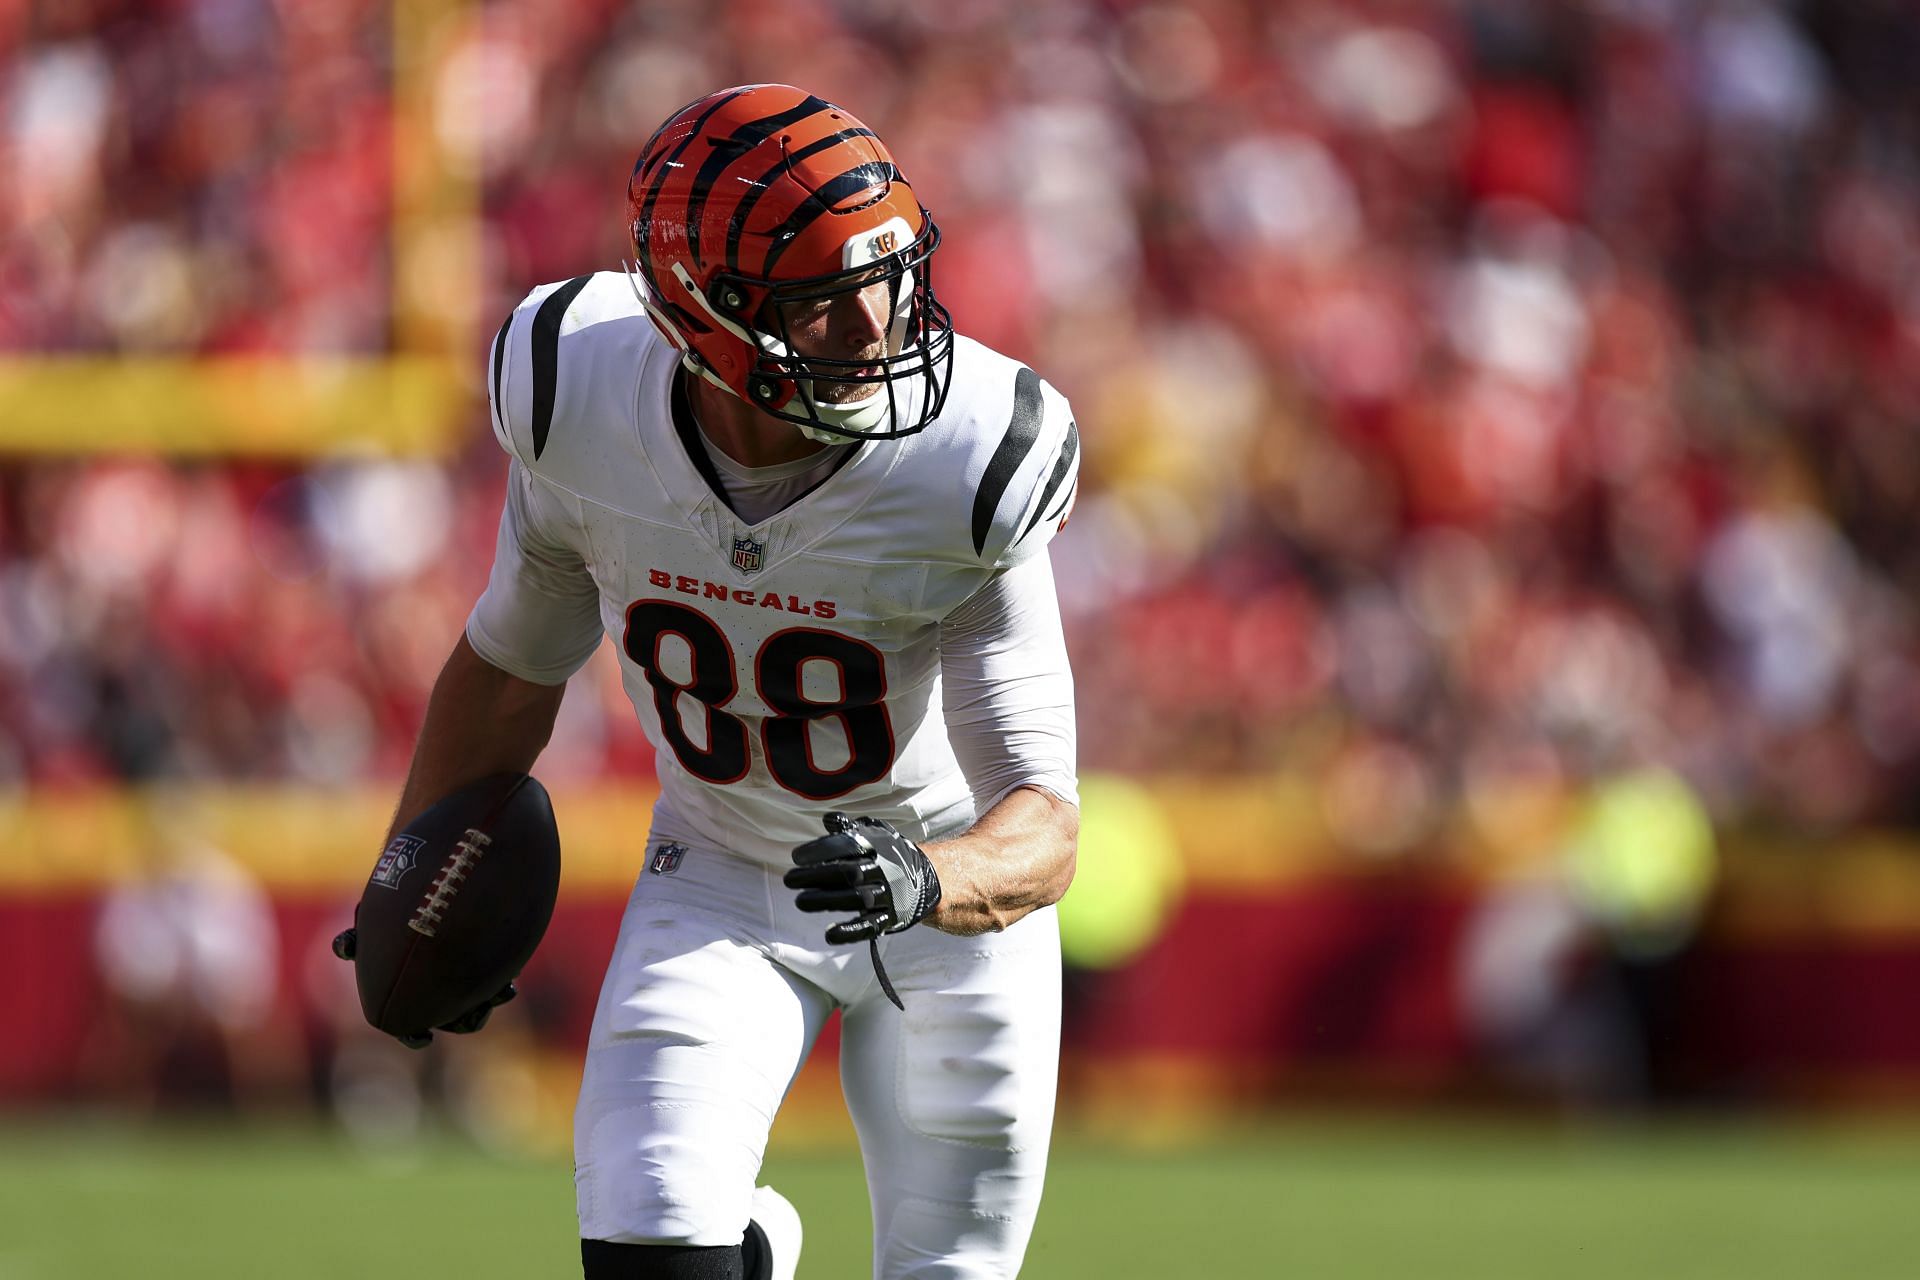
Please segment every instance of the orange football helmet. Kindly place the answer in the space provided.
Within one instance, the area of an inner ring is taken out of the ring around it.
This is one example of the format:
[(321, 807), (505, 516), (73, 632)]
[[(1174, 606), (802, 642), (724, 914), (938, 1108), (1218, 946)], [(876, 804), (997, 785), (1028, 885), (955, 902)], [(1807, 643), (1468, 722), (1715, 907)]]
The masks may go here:
[[(934, 297), (929, 269), (940, 231), (874, 133), (846, 111), (792, 86), (761, 84), (727, 89), (691, 103), (668, 120), (645, 146), (629, 180), (628, 207), (641, 302), (691, 371), (819, 440), (894, 438), (921, 430), (941, 411), (950, 384), (954, 341), (950, 316)], [(786, 317), (790, 303), (821, 303), (884, 281), (889, 288), (890, 319), (881, 356), (861, 359), (803, 358), (795, 351)], [(873, 387), (865, 396), (840, 402), (815, 394), (815, 383)]]

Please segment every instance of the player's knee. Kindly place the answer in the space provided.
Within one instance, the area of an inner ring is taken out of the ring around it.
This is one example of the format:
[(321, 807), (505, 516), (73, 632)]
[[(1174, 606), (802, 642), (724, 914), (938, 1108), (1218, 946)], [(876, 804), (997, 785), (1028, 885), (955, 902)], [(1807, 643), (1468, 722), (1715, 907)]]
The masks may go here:
[(576, 1142), (576, 1197), (582, 1236), (597, 1240), (632, 1243), (660, 1243), (702, 1247), (736, 1246), (748, 1220), (756, 1166), (745, 1158), (727, 1160), (724, 1155), (737, 1149), (730, 1143), (700, 1140), (698, 1135), (662, 1131), (650, 1122), (650, 1111), (618, 1110), (583, 1120)]
[(706, 1247), (671, 1244), (636, 1244), (584, 1238), (580, 1241), (584, 1280), (744, 1280), (741, 1246)]

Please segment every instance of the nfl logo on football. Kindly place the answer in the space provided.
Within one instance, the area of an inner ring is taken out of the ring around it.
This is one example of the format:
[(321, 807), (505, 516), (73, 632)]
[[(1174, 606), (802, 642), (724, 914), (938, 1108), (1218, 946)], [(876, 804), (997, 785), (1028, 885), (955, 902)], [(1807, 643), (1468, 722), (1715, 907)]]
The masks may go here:
[(655, 850), (649, 865), (649, 871), (654, 874), (669, 875), (674, 874), (680, 867), (688, 850), (685, 846), (677, 843), (668, 843), (660, 846)]
[(748, 537), (736, 539), (733, 544), (732, 561), (733, 567), (743, 573), (749, 574), (757, 572), (762, 568), (762, 560), (765, 544)]
[(370, 878), (371, 883), (397, 889), (405, 874), (415, 866), (420, 853), (425, 847), (426, 842), (419, 837), (403, 833), (395, 836), (381, 855)]

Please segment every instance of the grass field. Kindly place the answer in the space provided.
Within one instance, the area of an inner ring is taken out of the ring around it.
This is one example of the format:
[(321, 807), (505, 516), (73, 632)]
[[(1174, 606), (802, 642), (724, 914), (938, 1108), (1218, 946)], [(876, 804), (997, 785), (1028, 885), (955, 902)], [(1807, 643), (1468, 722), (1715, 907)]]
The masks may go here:
[[(1036, 1280), (1328, 1277), (1619, 1278), (1911, 1277), (1920, 1274), (1920, 1133), (1911, 1128), (1655, 1130), (1594, 1134), (1539, 1127), (1374, 1120), (1263, 1123), (1228, 1139), (1152, 1151), (1063, 1137), (1057, 1148), (1046, 1202), (1024, 1274)], [(7, 1280), (258, 1277), (298, 1280), (370, 1275), (468, 1279), (577, 1276), (569, 1174), (563, 1162), (503, 1160), (452, 1142), (431, 1144), (402, 1163), (371, 1160), (323, 1132), (166, 1129), (142, 1134), (73, 1124), (0, 1125), (0, 1278)], [(774, 1151), (765, 1175), (799, 1206), (809, 1233), (801, 1280), (857, 1280), (867, 1274), (865, 1193), (855, 1157), (841, 1150)]]

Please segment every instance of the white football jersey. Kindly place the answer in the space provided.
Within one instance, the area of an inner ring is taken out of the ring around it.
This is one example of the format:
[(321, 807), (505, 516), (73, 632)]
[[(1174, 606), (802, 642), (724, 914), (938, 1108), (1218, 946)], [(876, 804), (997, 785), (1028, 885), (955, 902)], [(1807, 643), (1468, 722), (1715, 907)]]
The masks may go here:
[[(469, 641), (488, 662), (529, 680), (558, 684), (588, 659), (603, 632), (617, 648), (625, 688), (655, 748), (662, 795), (653, 833), (785, 865), (793, 846), (822, 833), (821, 815), (836, 809), (888, 819), (917, 839), (954, 835), (975, 819), (975, 798), (942, 719), (941, 623), (999, 573), (1040, 556), (1072, 506), (1078, 478), (1078, 435), (1065, 399), (1027, 368), (963, 337), (957, 341), (950, 394), (939, 417), (920, 434), (863, 443), (813, 491), (758, 524), (744, 524), (718, 493), (674, 377), (681, 355), (659, 334), (621, 274), (605, 272), (535, 289), (503, 326), (493, 345), (489, 380), (496, 436), (515, 460), (492, 579), (468, 626)], [(1071, 693), (1051, 599), (1052, 640), (1035, 644), (1025, 673), (1020, 644), (993, 655), (994, 684), (1045, 683), (1051, 741), (1065, 735), (1065, 752), (1047, 748), (1023, 779), (1072, 799)]]

